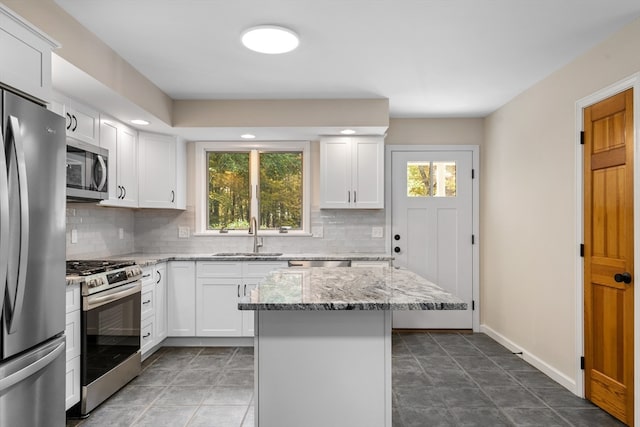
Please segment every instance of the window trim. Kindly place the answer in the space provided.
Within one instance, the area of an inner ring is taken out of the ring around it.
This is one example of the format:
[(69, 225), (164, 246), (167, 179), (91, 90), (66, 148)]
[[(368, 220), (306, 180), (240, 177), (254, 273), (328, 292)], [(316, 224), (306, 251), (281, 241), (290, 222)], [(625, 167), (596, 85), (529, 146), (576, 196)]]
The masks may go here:
[[(310, 141), (302, 141), (236, 142), (196, 141), (195, 146), (195, 224), (194, 236), (216, 236), (220, 237), (239, 236), (247, 237), (247, 231), (241, 230), (230, 230), (226, 233), (221, 233), (216, 230), (208, 230), (206, 225), (207, 219), (206, 211), (207, 189), (206, 183), (207, 169), (207, 151), (244, 152), (250, 152), (250, 166), (252, 175), (259, 172), (259, 166), (255, 160), (252, 151), (263, 152), (282, 152), (301, 151), (303, 156), (303, 171), (302, 230), (292, 230), (287, 233), (281, 233), (276, 230), (259, 230), (259, 236), (311, 236), (311, 198), (310, 194), (311, 180)], [(257, 209), (257, 204), (252, 196), (251, 205), (252, 213)], [(250, 185), (255, 185), (252, 176)]]

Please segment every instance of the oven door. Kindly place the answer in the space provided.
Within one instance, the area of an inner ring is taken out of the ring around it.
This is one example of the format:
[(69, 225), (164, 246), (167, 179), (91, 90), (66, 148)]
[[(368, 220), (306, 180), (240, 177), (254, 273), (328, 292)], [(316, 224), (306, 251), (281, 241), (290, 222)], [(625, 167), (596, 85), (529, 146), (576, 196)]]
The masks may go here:
[(109, 290), (83, 297), (83, 317), (82, 352), (83, 356), (82, 377), (82, 385), (90, 384), (119, 365), (140, 350), (141, 302), (141, 281), (137, 281)]

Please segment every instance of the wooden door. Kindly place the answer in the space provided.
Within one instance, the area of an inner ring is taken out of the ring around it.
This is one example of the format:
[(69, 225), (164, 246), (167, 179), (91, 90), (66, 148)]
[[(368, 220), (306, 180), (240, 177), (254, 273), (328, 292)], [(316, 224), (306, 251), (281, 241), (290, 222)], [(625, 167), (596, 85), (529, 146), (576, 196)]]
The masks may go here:
[(634, 368), (633, 323), (634, 310), (633, 301), (634, 249), (633, 230), (633, 155), (634, 151), (633, 94), (631, 89), (584, 109), (584, 194), (585, 242), (584, 255), (585, 277), (584, 290), (585, 394), (588, 399), (628, 425), (633, 425), (634, 388), (633, 383)]
[(398, 151), (392, 153), (392, 232), (391, 236), (395, 266), (405, 267), (418, 274), (458, 297), (468, 304), (468, 310), (393, 311), (393, 327), (399, 329), (473, 329), (472, 307), (473, 289), (473, 249), (472, 245), (473, 221), (472, 151), (433, 151)]

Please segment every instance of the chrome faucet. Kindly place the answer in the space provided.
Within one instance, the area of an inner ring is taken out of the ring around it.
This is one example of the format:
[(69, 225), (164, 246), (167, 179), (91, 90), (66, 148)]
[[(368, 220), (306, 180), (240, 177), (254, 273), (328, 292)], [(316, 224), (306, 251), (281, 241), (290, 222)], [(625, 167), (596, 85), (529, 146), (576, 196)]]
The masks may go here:
[(248, 233), (253, 235), (253, 253), (258, 253), (258, 249), (263, 246), (263, 242), (262, 238), (258, 238), (258, 227), (257, 220), (255, 216), (253, 216), (250, 221), (250, 225)]

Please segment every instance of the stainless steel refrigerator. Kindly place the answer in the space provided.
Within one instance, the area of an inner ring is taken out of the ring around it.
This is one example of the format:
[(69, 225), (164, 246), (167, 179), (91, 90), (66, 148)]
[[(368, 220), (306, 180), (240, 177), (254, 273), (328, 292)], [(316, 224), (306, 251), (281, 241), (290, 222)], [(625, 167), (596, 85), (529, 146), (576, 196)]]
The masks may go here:
[(65, 425), (65, 249), (65, 177), (66, 141), (64, 119), (41, 106), (6, 90), (0, 90), (2, 120), (0, 162), (0, 426), (56, 427)]

